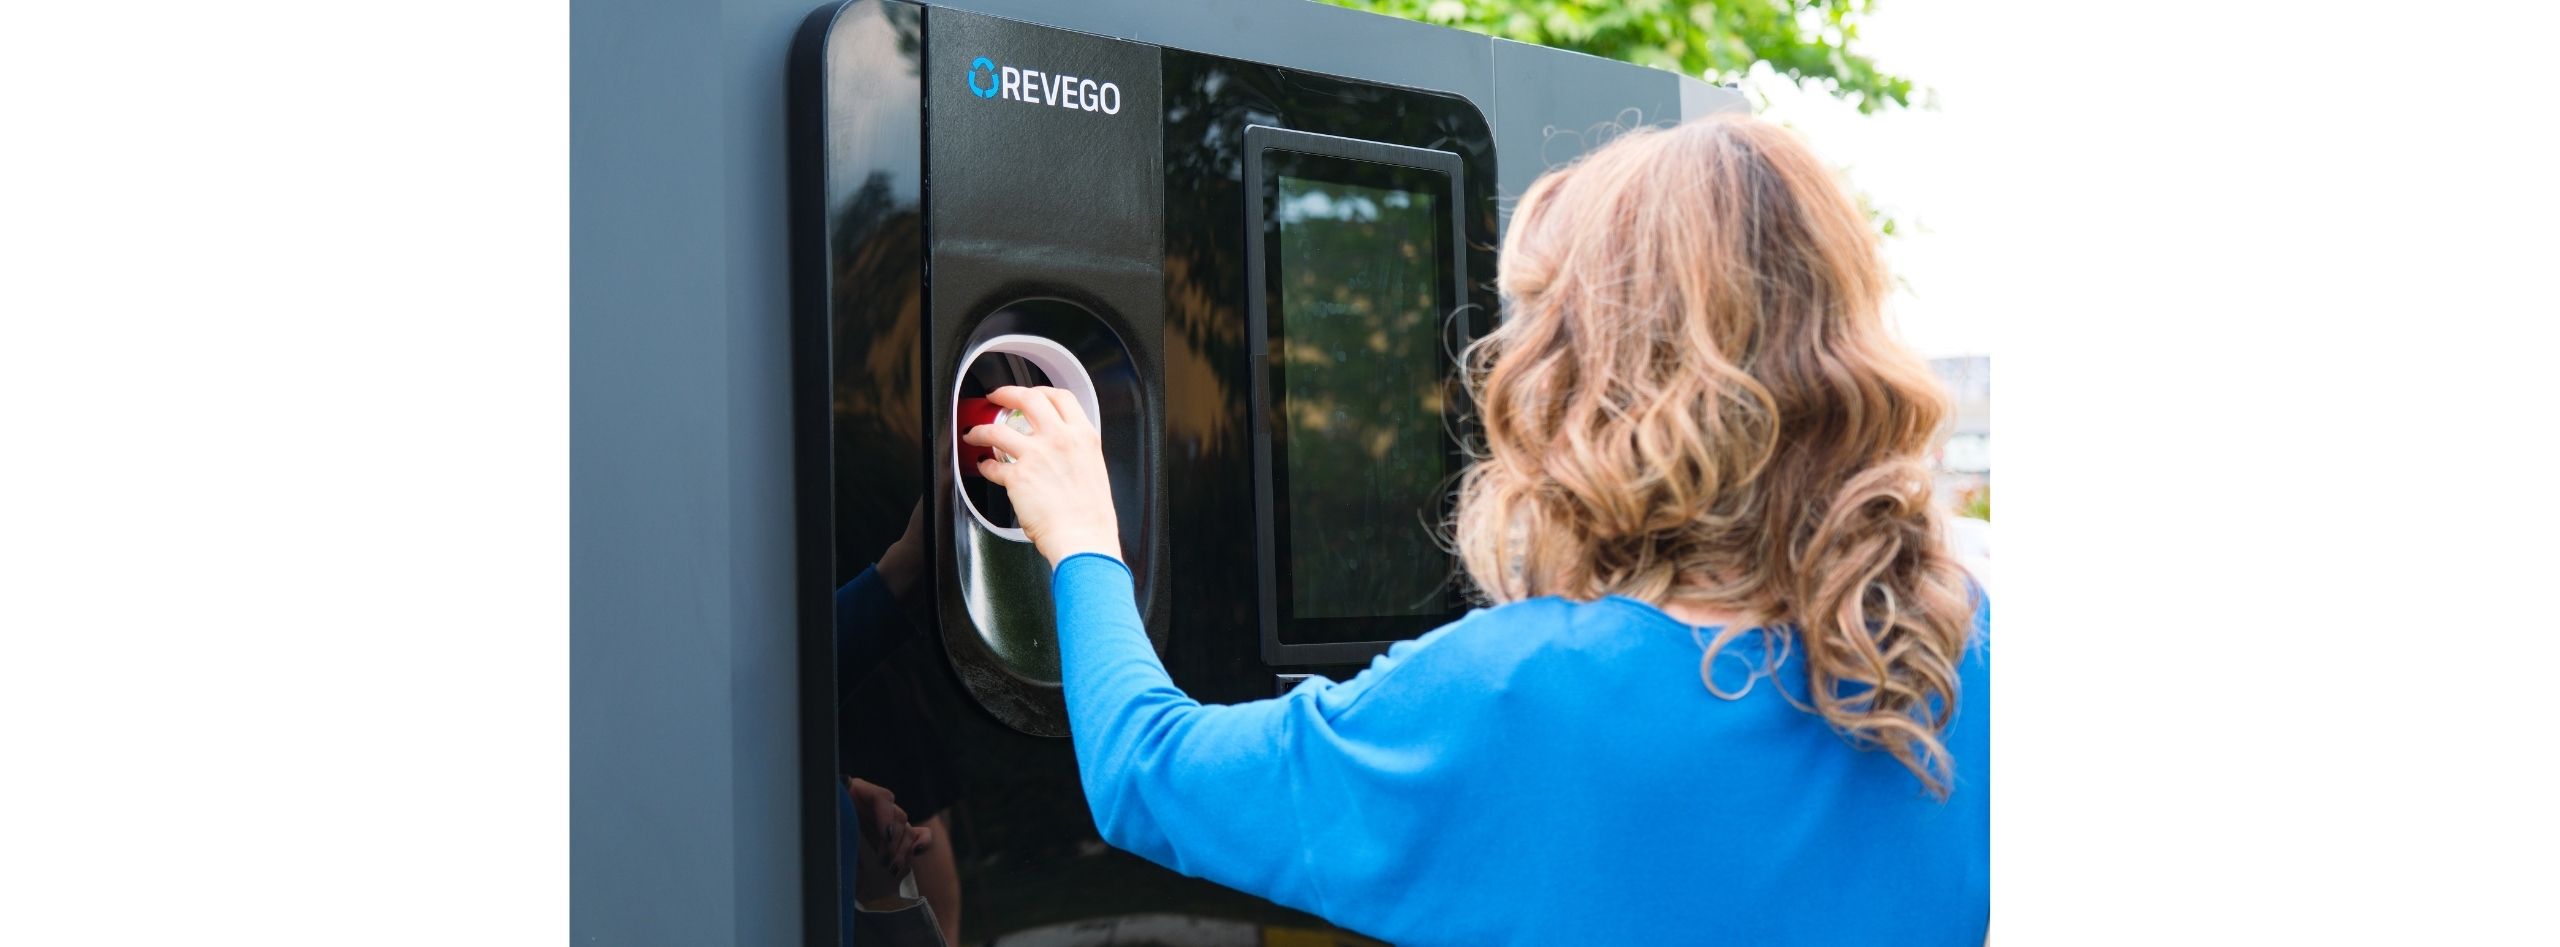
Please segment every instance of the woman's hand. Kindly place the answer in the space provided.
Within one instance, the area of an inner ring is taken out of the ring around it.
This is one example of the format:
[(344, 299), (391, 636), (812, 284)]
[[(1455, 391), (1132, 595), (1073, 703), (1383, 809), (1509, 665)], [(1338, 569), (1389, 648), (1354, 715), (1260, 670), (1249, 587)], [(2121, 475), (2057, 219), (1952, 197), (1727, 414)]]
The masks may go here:
[(1035, 429), (1029, 435), (1003, 425), (981, 425), (968, 430), (962, 439), (970, 445), (993, 448), (1014, 459), (1012, 464), (990, 459), (979, 462), (980, 474), (1006, 490), (1023, 530), (1053, 567), (1069, 556), (1090, 551), (1121, 559), (1117, 522), (1098, 430), (1089, 422), (1072, 394), (1056, 388), (1008, 386), (992, 390), (986, 398), (999, 406), (1020, 410)]
[(859, 778), (844, 779), (857, 817), (857, 900), (867, 902), (896, 897), (902, 880), (912, 871), (915, 859), (933, 845), (933, 832), (929, 827), (912, 825), (905, 810), (896, 805), (892, 791)]

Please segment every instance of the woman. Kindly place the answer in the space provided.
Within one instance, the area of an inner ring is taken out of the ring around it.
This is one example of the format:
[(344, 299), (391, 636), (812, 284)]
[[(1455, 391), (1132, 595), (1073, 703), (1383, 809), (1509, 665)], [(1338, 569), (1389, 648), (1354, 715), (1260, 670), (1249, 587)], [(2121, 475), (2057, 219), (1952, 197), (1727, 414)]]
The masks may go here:
[(1633, 132), (1537, 182), (1519, 201), (1501, 254), (1502, 325), (1468, 353), (1485, 450), (1463, 479), (1453, 535), (1470, 580), (1494, 606), (1399, 646), (1345, 683), (1314, 681), (1272, 701), (1202, 707), (1172, 685), (1145, 639), (1119, 549), (1097, 434), (1061, 391), (1009, 387), (990, 398), (1028, 413), (1035, 433), (980, 426), (966, 440), (1013, 456), (982, 471), (1008, 490), (1025, 530), (1054, 565), (1065, 688), (1084, 789), (1105, 839), (1140, 855), (1398, 943), (1978, 943), (1988, 916), (1987, 604), (1944, 548), (1923, 457), (1949, 407), (1926, 366), (1890, 338), (1878, 312), (1888, 288), (1870, 224), (1826, 169), (1789, 131), (1745, 116)]

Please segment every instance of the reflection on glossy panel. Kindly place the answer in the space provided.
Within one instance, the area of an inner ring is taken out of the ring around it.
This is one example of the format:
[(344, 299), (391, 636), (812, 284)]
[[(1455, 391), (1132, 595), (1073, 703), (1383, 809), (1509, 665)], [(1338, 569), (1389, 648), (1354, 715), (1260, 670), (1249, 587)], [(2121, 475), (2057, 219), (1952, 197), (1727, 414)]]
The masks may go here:
[(1452, 571), (1450, 557), (1434, 540), (1451, 465), (1441, 394), (1448, 373), (1438, 332), (1446, 270), (1437, 217), (1441, 203), (1429, 186), (1390, 189), (1284, 174), (1276, 176), (1279, 302), (1274, 395), (1283, 430), (1276, 439), (1285, 497), (1286, 615), (1306, 619), (1422, 614), (1445, 609)]
[[(1246, 230), (1250, 201), (1245, 176), (1247, 128), (1260, 126), (1452, 154), (1463, 172), (1461, 192), (1453, 197), (1459, 230), (1448, 238), (1462, 256), (1468, 280), (1457, 298), (1430, 310), (1443, 321), (1408, 337), (1386, 324), (1390, 352), (1431, 351), (1490, 329), (1496, 301), (1491, 288), (1496, 204), (1488, 185), (1495, 177), (1489, 132), (1480, 113), (1463, 99), (1200, 55), (1166, 51), (1166, 143), (1167, 203), (1167, 495), (1174, 557), (1185, 569), (1175, 585), (1172, 622), (1176, 629), (1219, 628), (1218, 634), (1185, 634), (1168, 655), (1175, 680), (1201, 700), (1238, 701), (1268, 696), (1281, 669), (1263, 661), (1254, 490), (1255, 454)], [(1445, 384), (1432, 394), (1416, 394), (1415, 413), (1395, 413), (1419, 430), (1425, 410), (1434, 424), (1464, 425)], [(1429, 544), (1429, 523), (1398, 518), (1412, 528), (1397, 535), (1430, 552), (1424, 561), (1447, 561)], [(1327, 544), (1306, 551), (1311, 560), (1345, 555), (1346, 546)], [(1451, 380), (1445, 356), (1428, 370), (1444, 383)], [(1345, 676), (1355, 667), (1286, 667)], [(1426, 622), (1386, 637), (1405, 637), (1428, 626)], [(1416, 592), (1435, 580), (1409, 577)], [(1400, 444), (1389, 444), (1401, 459), (1414, 456)], [(1308, 402), (1334, 396), (1310, 388)], [(1443, 463), (1427, 453), (1417, 464)]]
[[(858, 864), (869, 851), (860, 828), (888, 805), (909, 807), (919, 822), (948, 806), (952, 767), (894, 750), (938, 742), (913, 738), (933, 725), (922, 703), (934, 669), (911, 658), (926, 626), (907, 609), (928, 589), (931, 544), (923, 520), (921, 357), (923, 282), (921, 11), (904, 3), (860, 2), (813, 14), (794, 49), (795, 413), (799, 490), (804, 788), (806, 927), (814, 944), (853, 938), (856, 899), (877, 892), (885, 873)], [(957, 893), (956, 873), (947, 871), (933, 886)], [(829, 134), (829, 129), (869, 129), (870, 135)]]
[[(906, 864), (936, 933), (967, 943), (1043, 943), (1072, 929), (1132, 939), (1174, 929), (1173, 943), (1246, 933), (1268, 940), (1325, 929), (1312, 917), (1150, 864), (1104, 845), (1093, 828), (1067, 740), (1044, 563), (1031, 548), (982, 528), (968, 507), (1003, 518), (1002, 500), (954, 467), (955, 400), (1012, 377), (1012, 368), (959, 365), (972, 344), (1003, 333), (1032, 333), (1066, 345), (1093, 377), (1122, 535), (1150, 633), (1180, 682), (1205, 701), (1267, 698), (1278, 672), (1257, 656), (1245, 355), (1241, 128), (1256, 121), (1451, 151), (1466, 158), (1470, 181), (1492, 181), (1488, 132), (1464, 101), (1032, 27), (950, 9), (862, 1), (823, 21), (806, 65), (815, 90), (803, 119), (815, 216), (794, 239), (803, 256), (801, 376), (804, 454), (804, 652), (826, 662), (802, 683), (814, 706), (803, 732), (826, 737), (813, 756), (812, 823), (837, 829), (813, 840), (810, 882), (829, 886), (813, 935), (861, 934), (884, 943), (899, 920), (853, 911), (855, 901), (906, 911), (899, 870), (881, 844), (897, 824), (930, 826), (935, 856)], [(974, 57), (1111, 78), (1123, 89), (1124, 111), (1110, 117), (966, 95)], [(1465, 193), (1467, 253), (1489, 245), (1493, 201), (1473, 184)], [(1025, 175), (1007, 156), (1037, 155), (1050, 175)], [(1310, 336), (1321, 346), (1368, 346), (1366, 336)], [(1434, 366), (1375, 383), (1411, 388)]]

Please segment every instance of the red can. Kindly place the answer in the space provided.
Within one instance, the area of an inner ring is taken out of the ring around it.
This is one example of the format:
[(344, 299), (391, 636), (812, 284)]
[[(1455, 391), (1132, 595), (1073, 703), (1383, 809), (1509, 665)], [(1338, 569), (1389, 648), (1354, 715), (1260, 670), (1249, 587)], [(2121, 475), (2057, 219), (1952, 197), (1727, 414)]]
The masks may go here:
[[(955, 409), (956, 437), (979, 425), (1000, 424), (1029, 435), (1033, 429), (1026, 416), (1019, 409), (1003, 408), (984, 398), (962, 398)], [(964, 476), (979, 478), (978, 461), (989, 459), (1010, 463), (1012, 459), (999, 450), (969, 444), (964, 441), (956, 441), (955, 445), (959, 451), (959, 465)]]
[(965, 477), (977, 478), (981, 476), (978, 465), (980, 461), (995, 458), (993, 448), (976, 446), (956, 439), (975, 427), (996, 423), (1002, 408), (985, 398), (960, 398), (955, 409), (955, 446), (959, 452), (958, 465), (960, 473)]

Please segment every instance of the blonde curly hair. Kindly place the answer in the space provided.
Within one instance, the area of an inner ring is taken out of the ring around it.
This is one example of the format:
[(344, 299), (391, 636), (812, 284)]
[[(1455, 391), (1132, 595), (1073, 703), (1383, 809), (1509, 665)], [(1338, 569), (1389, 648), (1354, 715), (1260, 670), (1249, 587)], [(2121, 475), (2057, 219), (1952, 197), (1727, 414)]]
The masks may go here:
[(1957, 708), (1959, 663), (1976, 607), (1966, 578), (1942, 542), (1925, 455), (1950, 405), (1926, 364), (1891, 337), (1879, 311), (1889, 287), (1872, 225), (1832, 174), (1791, 131), (1748, 116), (1718, 116), (1667, 129), (1637, 128), (1537, 181), (1517, 203), (1500, 256), (1504, 320), (1467, 352), (1468, 382), (1485, 440), (1460, 483), (1453, 538), (1471, 580), (1494, 603), (1552, 594), (1583, 601), (1616, 594), (1647, 601), (1694, 604), (1742, 616), (1706, 643), (1700, 675), (1722, 697), (1709, 668), (1725, 646), (1754, 629), (1776, 638), (1760, 671), (1801, 650), (1810, 692), (1795, 704), (1826, 719), (1851, 745), (1888, 752), (1941, 799), (1951, 790), (1953, 766), (1940, 736)]

